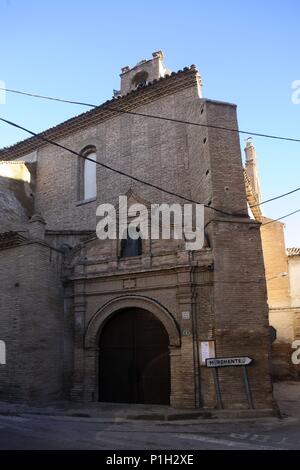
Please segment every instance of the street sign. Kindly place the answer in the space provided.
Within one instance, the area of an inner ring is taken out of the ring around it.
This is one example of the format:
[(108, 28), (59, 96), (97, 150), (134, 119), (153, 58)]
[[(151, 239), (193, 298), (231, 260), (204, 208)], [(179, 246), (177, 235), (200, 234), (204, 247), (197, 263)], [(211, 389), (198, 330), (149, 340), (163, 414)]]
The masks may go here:
[(241, 366), (243, 373), (243, 377), (247, 399), (250, 409), (253, 409), (254, 407), (247, 370), (246, 366), (252, 363), (254, 359), (247, 357), (224, 357), (222, 358), (210, 358), (206, 359), (206, 367), (212, 369), (218, 405), (218, 407), (222, 409), (223, 405), (219, 380), (218, 372), (218, 368), (222, 367)]
[(251, 364), (253, 360), (251, 358), (247, 357), (229, 357), (225, 358), (212, 358), (206, 359), (206, 367), (211, 368), (225, 367), (234, 366), (245, 366)]

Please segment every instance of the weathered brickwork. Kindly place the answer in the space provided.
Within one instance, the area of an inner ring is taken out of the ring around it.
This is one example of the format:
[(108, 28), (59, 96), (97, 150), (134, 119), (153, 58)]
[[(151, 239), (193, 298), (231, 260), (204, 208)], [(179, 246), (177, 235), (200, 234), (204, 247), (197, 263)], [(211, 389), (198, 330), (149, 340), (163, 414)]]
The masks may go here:
[(248, 138), (245, 146), (246, 166), (244, 172), (244, 176), (247, 198), (253, 217), (262, 224), (260, 228), (265, 272), (270, 324), (273, 328), (271, 369), (273, 377), (277, 380), (299, 378), (299, 365), (293, 363), (292, 358), (293, 351), (292, 344), (299, 336), (299, 303), (295, 294), (299, 286), (297, 272), (292, 269), (293, 257), (289, 256), (290, 252), (295, 255), (300, 249), (287, 249), (285, 243), (284, 225), (281, 221), (277, 221), (264, 216), (262, 212), (261, 199), (260, 181), (258, 172), (256, 150), (251, 138)]
[(293, 280), (293, 274), (289, 268), (289, 261), (285, 244), (284, 225), (279, 221), (276, 222), (263, 216), (263, 224), (261, 228), (261, 233), (268, 292), (269, 316), (270, 323), (276, 330), (276, 339), (272, 346), (272, 375), (277, 379), (299, 378), (299, 366), (294, 364), (291, 359), (293, 354), (292, 343), (298, 337), (297, 332), (300, 324), (297, 315), (298, 311), (297, 307), (298, 303), (293, 303), (292, 299), (291, 290)]
[[(10, 341), (7, 368), (0, 371), (2, 396), (29, 399), (63, 396), (75, 400), (97, 401), (99, 397), (99, 343), (102, 331), (110, 317), (123, 309), (137, 308), (146, 310), (158, 318), (168, 334), (171, 378), (170, 404), (177, 407), (202, 407), (213, 408), (217, 406), (212, 372), (199, 363), (200, 341), (215, 340), (217, 356), (251, 356), (254, 360), (249, 375), (255, 409), (272, 409), (273, 405), (269, 368), (270, 344), (265, 280), (259, 224), (249, 220), (238, 136), (235, 132), (213, 129), (214, 125), (237, 129), (236, 106), (202, 98), (200, 77), (194, 66), (166, 77), (166, 69), (157, 66), (157, 60), (161, 60), (160, 53), (153, 58), (152, 81), (127, 94), (132, 89), (136, 73), (143, 71), (143, 63), (122, 72), (121, 97), (48, 131), (44, 135), (80, 153), (87, 147), (95, 149), (98, 161), (187, 198), (206, 204), (206, 244), (202, 250), (192, 252), (185, 249), (183, 241), (143, 241), (142, 255), (131, 258), (120, 258), (120, 245), (116, 240), (100, 241), (94, 235), (96, 223), (96, 206), (101, 203), (113, 203), (117, 208), (118, 196), (128, 194), (132, 203), (143, 200), (149, 204), (165, 202), (176, 203), (185, 201), (97, 165), (97, 195), (95, 200), (83, 201), (79, 190), (82, 160), (62, 149), (41, 142), (34, 138), (0, 152), (0, 158), (8, 160), (36, 158), (36, 185), (34, 199), (35, 216), (27, 227), (26, 242), (0, 252), (1, 274), (6, 297), (1, 298), (1, 334)], [(219, 373), (224, 408), (248, 408), (240, 368), (228, 368)], [(202, 127), (117, 112), (117, 107), (140, 113), (199, 123)], [(14, 287), (14, 276), (18, 277), (20, 286)], [(16, 289), (18, 296), (10, 295)]]
[(7, 349), (7, 365), (0, 367), (0, 390), (1, 398), (20, 400), (36, 400), (52, 398), (58, 398), (62, 396), (62, 368), (61, 364), (63, 348), (63, 304), (62, 285), (60, 280), (61, 266), (60, 254), (40, 242), (29, 242), (1, 251), (1, 267), (0, 274), (1, 278), (0, 323), (1, 339), (5, 341)]
[(8, 161), (10, 162), (0, 161), (0, 209), (1, 231), (20, 230), (28, 221), (33, 214), (34, 208), (34, 200), (33, 195), (35, 187), (35, 163), (30, 163), (26, 164), (22, 162)]

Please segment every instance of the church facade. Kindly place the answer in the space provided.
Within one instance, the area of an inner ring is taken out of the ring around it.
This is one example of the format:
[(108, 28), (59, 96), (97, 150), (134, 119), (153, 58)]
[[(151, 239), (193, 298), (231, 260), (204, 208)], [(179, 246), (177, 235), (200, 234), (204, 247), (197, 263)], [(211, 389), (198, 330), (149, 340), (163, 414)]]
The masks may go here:
[[(40, 134), (0, 151), (0, 278), (0, 339), (6, 343), (6, 364), (0, 366), (0, 398), (14, 400), (49, 400), (62, 398), (83, 401), (165, 404), (186, 408), (215, 408), (218, 404), (213, 371), (205, 366), (205, 349), (209, 344), (215, 357), (250, 357), (253, 361), (247, 369), (253, 408), (273, 410), (273, 399), (270, 372), (270, 336), (265, 278), (259, 222), (249, 218), (238, 134), (218, 128), (238, 129), (235, 105), (203, 98), (201, 79), (195, 65), (172, 74), (164, 65), (161, 51), (153, 53), (152, 59), (122, 69), (120, 91), (114, 91), (114, 99)], [(183, 240), (142, 239), (136, 252), (126, 250), (119, 239), (98, 240), (95, 231), (97, 222), (96, 211), (99, 204), (112, 204), (118, 212), (119, 195), (127, 195), (128, 204), (184, 204), (184, 198), (205, 204), (205, 244), (200, 250), (188, 251)], [(218, 368), (218, 379), (224, 408), (247, 409), (249, 405), (241, 367)], [(40, 137), (57, 142), (65, 148), (55, 146)], [(89, 159), (83, 159), (69, 152), (68, 148)], [(107, 166), (96, 165), (95, 160)], [(185, 121), (201, 124), (196, 126)]]

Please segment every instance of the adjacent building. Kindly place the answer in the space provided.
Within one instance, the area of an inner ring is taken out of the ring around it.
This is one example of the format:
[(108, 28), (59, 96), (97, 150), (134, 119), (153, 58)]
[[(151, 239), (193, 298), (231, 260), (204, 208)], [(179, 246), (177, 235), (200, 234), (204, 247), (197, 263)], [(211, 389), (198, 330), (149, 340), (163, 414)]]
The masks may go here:
[(261, 235), (267, 287), (270, 324), (273, 328), (272, 361), (272, 374), (275, 379), (299, 378), (300, 367), (292, 362), (293, 342), (300, 338), (300, 248), (286, 249), (284, 229), (285, 225), (281, 222), (264, 216), (260, 205), (261, 199), (260, 181), (258, 175), (256, 151), (251, 139), (247, 139), (245, 151), (246, 160), (245, 171), (245, 183), (251, 216), (261, 223)]

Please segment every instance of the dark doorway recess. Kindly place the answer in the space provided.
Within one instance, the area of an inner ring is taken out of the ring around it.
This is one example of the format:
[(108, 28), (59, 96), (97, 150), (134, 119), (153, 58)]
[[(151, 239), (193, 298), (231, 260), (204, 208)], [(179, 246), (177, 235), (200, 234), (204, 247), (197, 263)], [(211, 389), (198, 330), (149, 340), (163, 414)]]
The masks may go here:
[(150, 312), (137, 308), (133, 308), (120, 311), (112, 316), (104, 327), (100, 336), (99, 349), (99, 400), (103, 402), (153, 404), (170, 404), (170, 375), (169, 342), (168, 334), (160, 321)]

